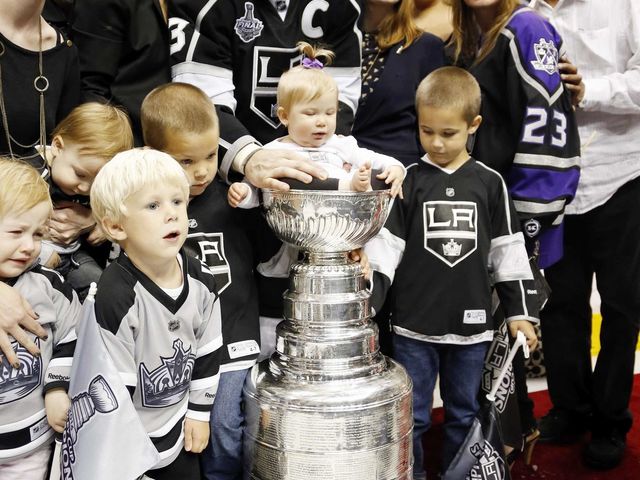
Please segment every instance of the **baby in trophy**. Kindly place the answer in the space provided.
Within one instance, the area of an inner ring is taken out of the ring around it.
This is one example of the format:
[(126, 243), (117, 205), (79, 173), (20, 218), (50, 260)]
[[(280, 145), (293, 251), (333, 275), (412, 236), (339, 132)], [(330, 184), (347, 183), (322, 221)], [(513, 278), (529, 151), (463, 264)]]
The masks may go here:
[[(372, 190), (372, 182), (378, 181), (389, 187), (393, 197), (401, 193), (401, 188), (406, 172), (402, 164), (395, 159), (358, 146), (355, 137), (335, 135), (338, 106), (338, 87), (334, 79), (323, 68), (331, 62), (334, 53), (328, 50), (316, 48), (305, 42), (299, 42), (298, 46), (303, 56), (301, 63), (283, 74), (278, 84), (277, 95), (277, 115), (280, 121), (288, 130), (288, 134), (265, 145), (265, 149), (287, 149), (296, 152), (321, 165), (327, 172), (329, 178), (323, 188), (332, 184), (337, 190), (363, 192)], [(231, 207), (250, 208), (258, 206), (259, 201), (257, 189), (246, 181), (233, 183), (229, 188), (228, 200)]]

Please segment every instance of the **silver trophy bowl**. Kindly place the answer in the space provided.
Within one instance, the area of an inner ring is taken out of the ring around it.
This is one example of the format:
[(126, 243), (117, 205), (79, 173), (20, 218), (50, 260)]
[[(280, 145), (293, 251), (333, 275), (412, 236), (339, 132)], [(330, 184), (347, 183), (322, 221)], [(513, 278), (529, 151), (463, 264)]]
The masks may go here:
[(389, 190), (381, 190), (368, 192), (312, 191), (293, 190), (286, 192), (267, 190), (263, 192), (263, 206), (267, 222), (281, 240), (309, 252), (320, 253), (336, 253), (350, 251), (361, 247), (370, 239), (377, 234), (384, 224), (388, 215), (390, 200)]
[(268, 223), (280, 239), (305, 251), (304, 259), (291, 266), (288, 289), (284, 295), (284, 319), (277, 327), (276, 351), (270, 358), (253, 367), (244, 387), (246, 420), (244, 478), (264, 480), (410, 480), (412, 476), (412, 383), (403, 367), (379, 353), (378, 328), (370, 319), (369, 294), (360, 264), (349, 260), (347, 251), (361, 247), (381, 229), (387, 218), (390, 202), (388, 190), (363, 193), (330, 191), (264, 191), (263, 198), (265, 215)]

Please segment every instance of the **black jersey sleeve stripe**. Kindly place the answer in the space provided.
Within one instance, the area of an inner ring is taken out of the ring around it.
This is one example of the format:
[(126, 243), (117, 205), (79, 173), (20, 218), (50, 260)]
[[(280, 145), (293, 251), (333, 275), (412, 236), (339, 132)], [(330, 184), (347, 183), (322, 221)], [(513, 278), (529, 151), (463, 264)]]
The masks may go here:
[(191, 379), (196, 380), (214, 376), (219, 371), (220, 357), (220, 348), (195, 360), (194, 368)]
[(150, 437), (156, 449), (161, 453), (174, 447), (178, 441), (182, 432), (183, 417), (179, 419), (179, 420), (166, 435), (159, 437)]

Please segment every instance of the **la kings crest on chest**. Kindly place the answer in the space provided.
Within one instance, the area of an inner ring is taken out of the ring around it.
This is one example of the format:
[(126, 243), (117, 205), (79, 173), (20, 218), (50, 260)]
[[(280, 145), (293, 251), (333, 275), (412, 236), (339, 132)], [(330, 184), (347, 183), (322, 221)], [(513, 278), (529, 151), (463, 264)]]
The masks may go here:
[(423, 218), (424, 248), (429, 252), (452, 268), (473, 253), (477, 248), (477, 224), (478, 210), (475, 202), (465, 201), (432, 200), (423, 203)]
[[(202, 232), (196, 232), (188, 234), (184, 247), (188, 254), (194, 256), (206, 264), (214, 276), (218, 293), (221, 294), (232, 282), (230, 266), (225, 251), (225, 240), (223, 232), (206, 233)], [(190, 219), (190, 223), (195, 220)]]

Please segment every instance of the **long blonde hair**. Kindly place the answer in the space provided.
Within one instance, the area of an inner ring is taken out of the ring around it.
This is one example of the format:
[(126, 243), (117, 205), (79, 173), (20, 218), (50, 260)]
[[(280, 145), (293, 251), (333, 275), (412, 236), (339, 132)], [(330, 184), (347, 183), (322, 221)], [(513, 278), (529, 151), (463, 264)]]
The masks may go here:
[(376, 41), (380, 49), (384, 50), (402, 41), (405, 49), (423, 33), (413, 21), (417, 15), (417, 9), (415, 4), (415, 0), (401, 0), (393, 6), (394, 12), (383, 19), (379, 26), (378, 33), (376, 36)]
[(454, 46), (454, 59), (456, 63), (461, 59), (464, 63), (473, 61), (473, 65), (479, 63), (494, 47), (501, 31), (508, 21), (516, 7), (520, 4), (519, 0), (500, 0), (500, 2), (494, 24), (485, 35), (479, 50), (478, 48), (481, 38), (481, 32), (474, 15), (473, 9), (467, 6), (463, 0), (453, 0), (452, 4), (453, 30), (452, 42)]

